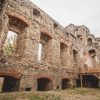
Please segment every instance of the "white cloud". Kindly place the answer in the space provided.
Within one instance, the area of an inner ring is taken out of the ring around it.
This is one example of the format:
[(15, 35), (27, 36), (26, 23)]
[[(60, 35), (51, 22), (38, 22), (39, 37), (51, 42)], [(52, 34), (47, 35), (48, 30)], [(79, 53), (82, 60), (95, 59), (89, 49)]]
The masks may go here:
[(47, 13), (53, 18), (59, 22), (62, 26), (66, 26), (71, 23), (78, 25), (85, 25), (90, 28), (91, 33), (95, 34), (96, 36), (100, 36), (99, 34), (100, 32), (100, 27), (99, 29), (100, 23), (100, 8), (99, 3), (100, 5), (100, 0), (30, 0), (44, 11)]

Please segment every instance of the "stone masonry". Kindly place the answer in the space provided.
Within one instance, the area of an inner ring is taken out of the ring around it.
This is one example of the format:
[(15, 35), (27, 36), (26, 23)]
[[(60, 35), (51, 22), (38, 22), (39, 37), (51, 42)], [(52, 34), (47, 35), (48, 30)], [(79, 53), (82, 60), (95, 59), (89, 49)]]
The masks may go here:
[[(100, 72), (99, 68), (100, 62), (100, 38), (96, 38), (93, 34), (91, 34), (89, 29), (85, 26), (84, 25), (80, 26), (75, 26), (74, 24), (70, 24), (66, 27), (65, 28), (63, 27), (57, 22), (44, 12), (35, 5), (28, 0), (0, 0), (0, 77), (4, 77), (3, 91), (29, 91), (44, 90), (42, 91), (49, 90), (57, 90), (77, 87), (79, 83), (81, 87), (82, 85), (90, 86), (88, 81), (87, 83), (82, 82), (82, 76), (85, 76), (84, 80), (87, 80), (87, 77), (93, 77), (97, 78), (98, 82), (97, 84), (99, 83), (100, 77), (99, 78)], [(16, 49), (12, 55), (7, 56), (4, 54), (3, 47), (6, 40), (8, 31), (11, 31), (16, 32), (17, 36), (17, 43), (16, 41), (17, 46)], [(39, 44), (43, 45), (42, 46), (42, 51), (41, 60), (38, 60), (38, 56)], [(13, 85), (10, 84), (12, 83)]]

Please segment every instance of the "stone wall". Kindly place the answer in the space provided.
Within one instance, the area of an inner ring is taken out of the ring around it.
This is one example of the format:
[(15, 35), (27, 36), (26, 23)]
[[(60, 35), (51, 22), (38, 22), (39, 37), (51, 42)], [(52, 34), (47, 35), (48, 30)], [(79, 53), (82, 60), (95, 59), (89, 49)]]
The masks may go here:
[[(75, 87), (76, 85), (76, 80), (78, 77), (79, 67), (84, 67), (84, 64), (88, 66), (88, 62), (91, 66), (90, 58), (91, 59), (88, 51), (91, 50), (88, 48), (93, 46), (88, 46), (88, 39), (87, 37), (91, 36), (91, 35), (88, 28), (84, 26), (76, 26), (72, 24), (71, 24), (65, 28), (60, 25), (60, 24), (50, 17), (35, 5), (30, 2), (31, 1), (25, 0), (5, 0), (4, 4), (0, 9), (0, 61), (0, 76), (5, 78), (7, 76), (16, 78), (17, 77), (20, 81), (19, 90), (22, 91), (32, 91), (37, 90), (38, 86), (38, 79), (48, 79), (52, 81), (52, 89), (56, 90), (57, 89), (62, 89), (62, 80), (64, 79), (69, 80), (68, 87)], [(4, 54), (3, 49), (4, 44), (7, 37), (7, 35), (8, 31), (12, 31), (16, 32), (17, 36), (17, 46), (15, 52), (11, 55), (8, 56)], [(43, 46), (42, 51), (42, 57), (40, 62), (38, 59), (38, 52), (39, 44), (40, 42)], [(93, 48), (97, 51), (99, 51), (96, 44)], [(91, 37), (93, 38), (93, 43), (98, 40), (95, 39), (95, 37)], [(87, 62), (84, 61), (85, 57), (87, 57)], [(98, 62), (100, 58), (99, 59), (97, 55)]]

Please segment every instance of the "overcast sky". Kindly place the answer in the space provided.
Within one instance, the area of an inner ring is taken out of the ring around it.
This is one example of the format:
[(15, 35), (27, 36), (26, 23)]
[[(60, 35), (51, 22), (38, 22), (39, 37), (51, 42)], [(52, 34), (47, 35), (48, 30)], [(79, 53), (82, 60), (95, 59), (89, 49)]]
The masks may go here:
[(100, 0), (31, 0), (31, 1), (44, 11), (57, 21), (63, 26), (65, 27), (66, 26), (71, 23), (75, 24), (76, 25), (85, 25), (89, 28), (90, 28), (91, 33), (96, 35), (100, 37)]

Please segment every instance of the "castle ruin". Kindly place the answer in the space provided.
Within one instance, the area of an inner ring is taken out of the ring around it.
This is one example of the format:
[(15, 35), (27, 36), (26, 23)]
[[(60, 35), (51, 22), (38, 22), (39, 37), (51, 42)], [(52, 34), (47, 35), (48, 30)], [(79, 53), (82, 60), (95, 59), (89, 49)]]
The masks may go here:
[[(58, 90), (70, 88), (83, 87), (90, 87), (90, 88), (94, 87), (99, 88), (100, 86), (100, 38), (96, 38), (93, 34), (91, 34), (89, 29), (85, 26), (84, 25), (80, 26), (75, 26), (74, 24), (70, 24), (66, 27), (65, 28), (63, 27), (57, 22), (44, 12), (35, 5), (28, 0), (0, 0), (0, 77), (4, 78), (3, 83), (2, 92), (26, 91), (41, 91)], [(13, 51), (10, 55), (6, 55), (4, 51), (4, 47), (7, 36), (7, 35), (9, 31), (17, 33), (16, 34), (16, 41), (14, 41), (16, 45)]]

